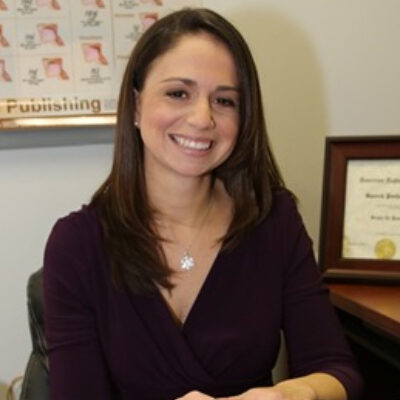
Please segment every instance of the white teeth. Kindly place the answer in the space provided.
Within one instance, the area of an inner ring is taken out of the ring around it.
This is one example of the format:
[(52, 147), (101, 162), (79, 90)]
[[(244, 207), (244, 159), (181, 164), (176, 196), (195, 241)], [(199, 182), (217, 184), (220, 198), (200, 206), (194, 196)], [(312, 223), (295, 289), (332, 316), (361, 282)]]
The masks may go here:
[(197, 141), (192, 140), (173, 135), (172, 138), (173, 136), (174, 141), (180, 145), (181, 146), (189, 149), (200, 150), (206, 150), (210, 148), (211, 146), (211, 142)]

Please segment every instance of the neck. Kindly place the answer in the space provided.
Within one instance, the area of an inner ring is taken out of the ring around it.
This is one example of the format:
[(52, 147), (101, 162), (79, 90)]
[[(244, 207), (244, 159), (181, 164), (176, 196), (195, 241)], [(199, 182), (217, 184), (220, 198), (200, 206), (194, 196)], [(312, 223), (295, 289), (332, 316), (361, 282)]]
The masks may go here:
[(156, 213), (156, 217), (160, 222), (164, 222), (182, 225), (190, 227), (194, 227), (198, 225), (210, 205), (212, 193), (212, 182), (210, 176), (177, 179), (173, 178), (169, 179), (146, 176), (147, 190), (150, 202)]

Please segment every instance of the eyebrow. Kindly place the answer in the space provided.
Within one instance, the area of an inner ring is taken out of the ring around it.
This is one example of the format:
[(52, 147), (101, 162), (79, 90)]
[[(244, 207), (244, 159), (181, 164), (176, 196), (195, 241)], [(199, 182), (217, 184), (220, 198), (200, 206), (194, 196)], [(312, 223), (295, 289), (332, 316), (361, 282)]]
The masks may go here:
[[(189, 86), (195, 86), (196, 82), (193, 80), (186, 78), (176, 77), (172, 77), (162, 80), (161, 82), (179, 81)], [(239, 88), (234, 86), (224, 85), (220, 85), (215, 89), (218, 91), (232, 91), (239, 92)]]

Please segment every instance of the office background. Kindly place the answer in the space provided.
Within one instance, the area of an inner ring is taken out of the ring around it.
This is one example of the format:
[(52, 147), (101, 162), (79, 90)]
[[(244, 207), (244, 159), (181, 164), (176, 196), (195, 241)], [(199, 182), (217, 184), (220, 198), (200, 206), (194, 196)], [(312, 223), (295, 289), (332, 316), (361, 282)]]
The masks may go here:
[[(324, 141), (326, 136), (381, 135), (400, 135), (400, 25), (398, 21), (400, 2), (396, 0), (226, 0), (218, 1), (204, 0), (203, 4), (223, 14), (241, 30), (251, 47), (260, 73), (267, 122), (272, 145), (288, 185), (298, 196), (303, 217), (317, 249), (319, 229)], [(109, 170), (112, 150), (111, 140), (113, 128), (103, 127), (98, 141), (106, 143), (96, 143), (96, 129), (80, 128), (40, 131), (34, 130), (18, 132), (0, 131), (0, 272), (0, 388), (14, 377), (23, 373), (30, 349), (30, 341), (27, 322), (25, 289), (28, 275), (41, 266), (44, 246), (51, 227), (57, 218), (85, 204)]]

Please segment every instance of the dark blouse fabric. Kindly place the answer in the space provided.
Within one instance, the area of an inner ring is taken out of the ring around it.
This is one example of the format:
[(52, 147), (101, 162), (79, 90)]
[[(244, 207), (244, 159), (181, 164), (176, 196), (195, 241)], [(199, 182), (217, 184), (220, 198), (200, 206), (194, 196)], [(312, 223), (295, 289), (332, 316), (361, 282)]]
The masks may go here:
[(50, 360), (50, 388), (52, 400), (173, 400), (191, 390), (198, 390), (214, 397), (238, 394), (252, 387), (271, 385), (271, 370), (275, 363), (280, 343), (280, 331), (283, 330), (289, 355), (290, 376), (296, 377), (318, 371), (328, 373), (338, 378), (346, 388), (349, 400), (358, 399), (361, 386), (361, 381), (316, 267), (310, 240), (292, 199), (286, 194), (276, 194), (270, 215), (232, 251), (219, 253), (182, 328), (177, 326), (161, 294), (157, 292), (149, 296), (139, 296), (116, 290), (110, 280), (110, 267), (104, 251), (100, 226), (94, 208), (86, 207), (59, 220), (54, 227), (46, 247), (44, 264), (45, 328)]

